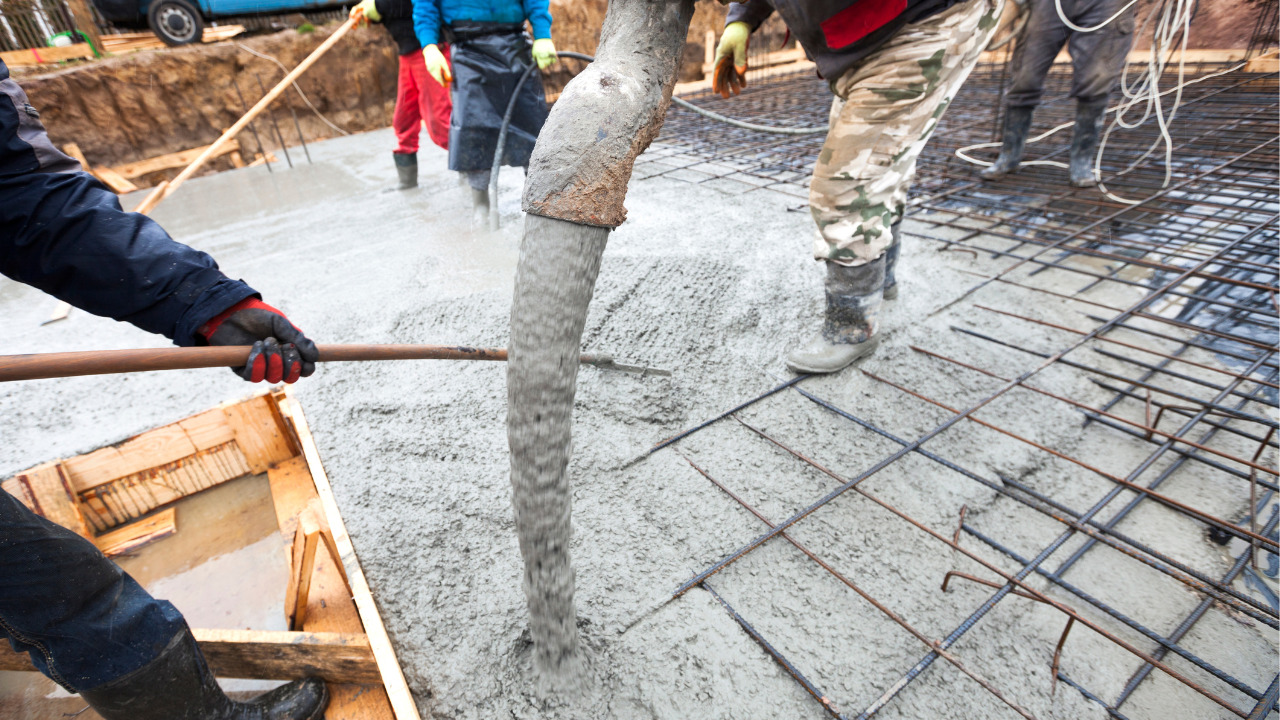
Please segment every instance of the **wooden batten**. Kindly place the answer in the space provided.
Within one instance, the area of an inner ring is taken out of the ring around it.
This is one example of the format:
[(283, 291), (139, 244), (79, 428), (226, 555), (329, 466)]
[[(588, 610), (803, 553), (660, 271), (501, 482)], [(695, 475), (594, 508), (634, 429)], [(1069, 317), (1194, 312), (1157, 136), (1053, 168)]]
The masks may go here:
[(61, 463), (47, 463), (31, 469), (4, 482), (3, 489), (17, 497), (34, 512), (85, 537), (92, 537), (92, 533), (86, 520), (75, 492)]
[(124, 554), (174, 534), (177, 530), (176, 511), (171, 507), (151, 516), (128, 524), (116, 530), (101, 534), (94, 539), (95, 544), (108, 558)]
[[(364, 686), (379, 682), (380, 675), (367, 638), (363, 634), (207, 629), (192, 629), (193, 634), (212, 670), (218, 677), (281, 680), (291, 680), (317, 676), (334, 683)], [(27, 654), (13, 652), (6, 644), (0, 647), (0, 671), (36, 671)]]

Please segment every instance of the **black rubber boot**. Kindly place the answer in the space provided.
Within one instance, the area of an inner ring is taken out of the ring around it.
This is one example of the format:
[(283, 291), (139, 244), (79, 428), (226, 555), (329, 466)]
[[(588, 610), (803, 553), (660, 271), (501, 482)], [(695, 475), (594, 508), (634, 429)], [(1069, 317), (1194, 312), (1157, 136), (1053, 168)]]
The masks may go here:
[(418, 169), (416, 153), (409, 154), (393, 153), (394, 160), (399, 180), (398, 190), (403, 190), (412, 189), (418, 187)]
[(156, 659), (126, 676), (81, 693), (84, 700), (106, 720), (321, 720), (328, 701), (327, 688), (322, 680), (314, 678), (289, 683), (247, 702), (235, 702), (228, 698), (217, 684), (189, 630), (184, 630), (175, 637)]
[(488, 189), (483, 190), (472, 188), (473, 206), (473, 223), (483, 227), (488, 227), (490, 208), (490, 199)]
[(876, 334), (878, 311), (882, 303), (886, 261), (884, 254), (874, 261), (860, 266), (848, 267), (827, 261), (826, 297), (827, 305), (823, 327), (817, 336), (804, 346), (787, 355), (786, 363), (791, 370), (801, 373), (832, 373), (871, 353), (879, 343)]
[(1094, 174), (1094, 163), (1099, 141), (1100, 132), (1107, 104), (1105, 100), (1101, 102), (1087, 103), (1077, 103), (1075, 124), (1070, 152), (1070, 184), (1075, 187), (1084, 188), (1096, 186), (1098, 181)]
[(901, 230), (902, 220), (900, 219), (891, 224), (892, 242), (884, 253), (885, 265), (885, 277), (883, 289), (883, 297), (885, 301), (895, 300), (898, 295), (898, 287), (895, 275), (895, 268), (898, 261), (901, 247)]
[(1002, 146), (999, 156), (993, 164), (980, 172), (980, 176), (985, 180), (999, 179), (1019, 168), (1024, 152), (1027, 138), (1031, 125), (1034, 108), (1026, 107), (1009, 107), (1006, 112)]

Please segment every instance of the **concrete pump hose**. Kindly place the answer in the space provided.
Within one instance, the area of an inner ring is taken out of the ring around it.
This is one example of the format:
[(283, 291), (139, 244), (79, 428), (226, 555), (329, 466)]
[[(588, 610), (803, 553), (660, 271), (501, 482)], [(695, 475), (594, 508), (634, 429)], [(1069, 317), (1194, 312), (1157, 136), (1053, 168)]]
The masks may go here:
[[(527, 68), (516, 85), (504, 114), (499, 132), (489, 179), (490, 215), (490, 226), (495, 229), (499, 227), (500, 215), (497, 200), (498, 178), (510, 121), (521, 89), (536, 67), (535, 63)], [(678, 97), (672, 96), (672, 102), (710, 119), (744, 129), (760, 132), (784, 135), (808, 135), (828, 132), (829, 126), (802, 128), (786, 128), (761, 125), (734, 119), (699, 107)], [(561, 58), (571, 58), (590, 62), (594, 61), (594, 57), (586, 54), (559, 50), (556, 55)]]

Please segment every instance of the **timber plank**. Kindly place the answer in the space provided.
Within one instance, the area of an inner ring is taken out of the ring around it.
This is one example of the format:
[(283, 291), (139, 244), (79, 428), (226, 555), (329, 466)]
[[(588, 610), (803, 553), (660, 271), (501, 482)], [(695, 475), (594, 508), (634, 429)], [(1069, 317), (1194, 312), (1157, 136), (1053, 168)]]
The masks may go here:
[(267, 472), (279, 527), (286, 543), (291, 542), (298, 525), (298, 516), (307, 507), (311, 500), (319, 498), (304, 457), (297, 456), (270, 468)]
[(118, 529), (103, 534), (93, 539), (94, 543), (108, 557), (124, 554), (176, 533), (176, 509), (169, 508), (152, 516), (128, 524)]
[[(110, 169), (122, 177), (132, 179), (155, 172), (186, 167), (208, 149), (207, 145), (114, 166)], [(217, 151), (213, 157), (217, 157), (234, 152), (239, 152), (240, 148), (238, 140), (232, 139)]]
[[(379, 682), (380, 678), (367, 638), (361, 634), (207, 629), (192, 629), (193, 633), (211, 668), (217, 676), (227, 678), (291, 680), (314, 676), (322, 677), (330, 682), (358, 684)], [(12, 651), (6, 642), (0, 645), (0, 671), (36, 671), (27, 654)]]
[(117, 446), (104, 448), (85, 455), (69, 459), (64, 462), (76, 491), (83, 492), (116, 479), (187, 457), (196, 453), (196, 448), (179, 424), (175, 423), (143, 433), (127, 440)]
[(91, 537), (92, 533), (81, 510), (76, 494), (73, 490), (60, 463), (45, 463), (16, 476), (13, 480), (25, 487), (27, 496), (31, 501), (31, 509), (43, 517), (84, 537)]
[[(339, 512), (313, 437), (307, 425), (305, 415), (297, 401), (286, 388), (274, 396), (281, 399), (280, 408), (293, 427), (317, 489), (325, 517), (329, 524), (349, 580), (350, 592), (337, 573), (322, 574), (325, 567), (331, 566), (333, 561), (323, 553), (317, 557), (316, 576), (313, 580), (312, 597), (317, 598), (333, 592), (333, 587), (338, 586), (346, 596), (352, 599), (357, 614), (356, 621), (362, 624), (378, 664), (386, 697), (397, 720), (420, 720), (420, 715), (391, 643)], [(352, 603), (332, 603), (332, 607), (315, 608), (314, 603), (308, 610), (308, 628), (326, 630), (333, 626), (345, 625), (351, 621), (340, 611), (352, 607)]]
[(117, 194), (124, 194), (138, 190), (137, 186), (111, 168), (104, 166), (98, 166), (91, 170), (92, 174), (104, 183), (113, 191)]
[(294, 457), (297, 453), (292, 441), (284, 426), (278, 420), (271, 406), (273, 402), (268, 396), (261, 396), (224, 408), (238, 445), (243, 453), (252, 473), (264, 473), (272, 466)]
[(220, 407), (190, 417), (178, 422), (197, 451), (205, 450), (235, 440), (234, 432), (227, 420), (226, 414)]
[(91, 59), (95, 56), (92, 47), (86, 43), (78, 43), (65, 47), (48, 47), (0, 52), (0, 60), (11, 67), (28, 66), (57, 62), (72, 59)]

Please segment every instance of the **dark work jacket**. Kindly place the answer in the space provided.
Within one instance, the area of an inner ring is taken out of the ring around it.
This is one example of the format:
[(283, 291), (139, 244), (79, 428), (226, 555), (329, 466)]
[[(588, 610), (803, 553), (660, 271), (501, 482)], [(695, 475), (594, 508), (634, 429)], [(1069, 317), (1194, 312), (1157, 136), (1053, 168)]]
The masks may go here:
[(422, 46), (419, 42), (414, 29), (412, 0), (375, 0), (376, 9), (381, 17), (381, 22), (393, 38), (398, 47), (399, 55), (407, 55), (420, 50)]
[(177, 345), (197, 345), (197, 329), (239, 301), (257, 294), (247, 284), (227, 278), (209, 255), (172, 240), (157, 223), (144, 215), (123, 212), (115, 195), (94, 177), (81, 171), (80, 165), (53, 146), (23, 90), (10, 78), (6, 65), (0, 60), (0, 274), (32, 286), (91, 313), (134, 324), (144, 330), (170, 337)]
[(749, 0), (731, 4), (725, 23), (745, 22), (754, 30), (776, 10), (807, 54), (815, 63), (821, 76), (832, 83), (842, 75), (881, 47), (907, 24), (922, 20), (966, 0)]

